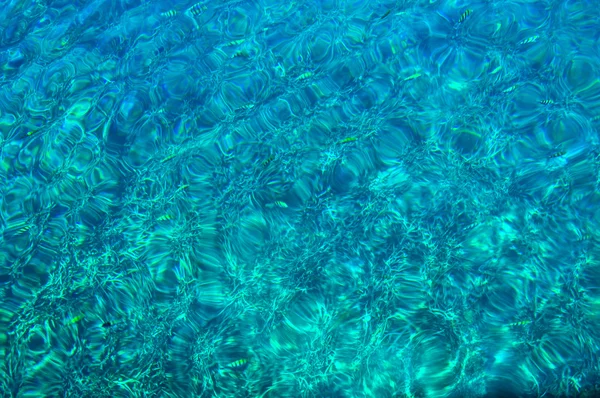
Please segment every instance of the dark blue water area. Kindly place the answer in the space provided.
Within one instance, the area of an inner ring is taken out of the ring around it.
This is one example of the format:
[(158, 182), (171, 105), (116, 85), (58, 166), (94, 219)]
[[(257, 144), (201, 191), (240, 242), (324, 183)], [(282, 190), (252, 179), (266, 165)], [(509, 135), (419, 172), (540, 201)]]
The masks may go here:
[(0, 396), (12, 397), (593, 397), (599, 392), (600, 268), (599, 234), (600, 6), (597, 1), (291, 1), (11, 1), (0, 1), (0, 304)]

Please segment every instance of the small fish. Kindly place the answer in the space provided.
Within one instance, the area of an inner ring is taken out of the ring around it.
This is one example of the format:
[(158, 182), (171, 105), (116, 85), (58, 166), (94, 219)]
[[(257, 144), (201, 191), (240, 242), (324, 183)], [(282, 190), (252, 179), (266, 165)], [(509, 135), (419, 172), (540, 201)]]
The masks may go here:
[(540, 104), (545, 105), (549, 105), (554, 103), (554, 101), (550, 99), (544, 99), (546, 100), (542, 100), (541, 99)]
[(536, 42), (539, 38), (539, 36), (537, 35), (533, 35), (535, 36), (532, 36), (519, 42), (520, 45), (522, 45)]
[(71, 40), (69, 36), (65, 36), (64, 39), (63, 37), (60, 43), (60, 46), (63, 47), (67, 46), (70, 42)]
[(223, 45), (223, 47), (228, 47), (237, 45), (241, 44), (245, 42), (245, 39), (238, 39), (240, 40), (235, 40), (230, 42)]
[(498, 32), (499, 32), (502, 27), (502, 25), (499, 21), (497, 24), (496, 22), (496, 28), (493, 34), (492, 35), (492, 36), (496, 36)]
[(516, 90), (517, 86), (518, 85), (514, 85), (510, 87), (504, 90), (503, 89), (503, 93), (510, 93)]
[(203, 5), (199, 3), (195, 3), (189, 10), (189, 12), (195, 17), (199, 16), (200, 15), (205, 11), (207, 10), (207, 6)]
[(391, 13), (391, 9), (387, 11), (381, 16), (380, 20), (381, 19), (383, 19), (387, 17)]
[(416, 73), (404, 79), (404, 81), (414, 80), (415, 79), (421, 76), (421, 73)]
[(262, 166), (265, 167), (266, 167), (273, 161), (275, 157), (274, 155), (270, 155), (267, 159), (262, 162)]
[(471, 15), (473, 11), (470, 9), (468, 9), (462, 13), (460, 17), (458, 22), (461, 23), (462, 23)]
[(161, 159), (161, 163), (165, 163), (170, 160), (174, 158), (175, 158), (176, 155), (175, 154), (171, 154), (167, 156), (162, 160)]
[(161, 221), (165, 221), (173, 219), (173, 216), (168, 214), (161, 216), (156, 219), (156, 220), (160, 222)]
[(171, 10), (164, 12), (160, 14), (163, 17), (167, 18), (171, 18), (177, 15), (177, 11), (175, 10)]
[(250, 54), (249, 52), (245, 50), (240, 50), (242, 51), (238, 51), (232, 55), (232, 58), (242, 57), (246, 57), (246, 58), (250, 56)]
[(16, 235), (21, 235), (27, 233), (32, 227), (31, 225), (27, 225), (23, 227), (22, 227), (17, 230)]
[(556, 152), (549, 155), (548, 158), (551, 159), (564, 156), (566, 153), (566, 151), (558, 151), (560, 152)]
[(240, 370), (245, 367), (248, 363), (248, 360), (246, 359), (239, 359), (227, 365), (226, 367), (233, 370)]
[(338, 143), (343, 144), (352, 142), (357, 141), (357, 138), (355, 137), (348, 137), (344, 139), (343, 139)]
[(81, 315), (81, 314), (72, 318), (65, 323), (67, 325), (71, 325), (79, 322), (84, 319), (84, 315)]
[(309, 78), (313, 76), (313, 73), (311, 72), (307, 72), (302, 74), (298, 77), (298, 80), (303, 80)]
[(288, 208), (288, 206), (285, 202), (281, 201), (276, 201), (272, 203), (267, 205), (268, 208), (278, 207), (281, 208)]
[(189, 185), (186, 184), (181, 186), (174, 192), (177, 193), (181, 191), (189, 188)]
[(254, 104), (245, 104), (247, 105), (243, 105), (238, 108), (238, 110), (246, 110), (250, 109), (254, 107)]
[(511, 322), (508, 326), (514, 327), (517, 326), (524, 326), (531, 323), (531, 321), (525, 320), (524, 321), (520, 321), (512, 323)]
[(591, 235), (589, 234), (582, 234), (577, 240), (578, 242), (582, 242), (587, 241), (592, 239)]

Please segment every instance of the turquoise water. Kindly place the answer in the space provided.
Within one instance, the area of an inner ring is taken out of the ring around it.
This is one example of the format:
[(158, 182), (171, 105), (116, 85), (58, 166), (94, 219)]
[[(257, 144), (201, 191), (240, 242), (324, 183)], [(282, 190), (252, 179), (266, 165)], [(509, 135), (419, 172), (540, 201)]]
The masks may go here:
[(592, 397), (600, 387), (600, 251), (598, 247), (600, 160), (600, 3), (591, 1), (268, 1), (160, 2), (139, 0), (5, 1), (0, 1), (0, 347), (0, 392), (2, 397), (544, 397)]

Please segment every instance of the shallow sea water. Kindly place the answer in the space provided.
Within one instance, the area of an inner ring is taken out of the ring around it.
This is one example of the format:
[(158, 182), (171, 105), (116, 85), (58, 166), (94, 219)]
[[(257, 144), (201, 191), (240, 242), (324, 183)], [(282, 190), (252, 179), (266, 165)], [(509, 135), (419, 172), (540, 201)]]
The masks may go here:
[(206, 2), (123, 0), (4, 0), (0, 4), (0, 306), (0, 396), (4, 397), (540, 397), (593, 397), (600, 391), (600, 212), (600, 3), (596, 1), (222, 1)]

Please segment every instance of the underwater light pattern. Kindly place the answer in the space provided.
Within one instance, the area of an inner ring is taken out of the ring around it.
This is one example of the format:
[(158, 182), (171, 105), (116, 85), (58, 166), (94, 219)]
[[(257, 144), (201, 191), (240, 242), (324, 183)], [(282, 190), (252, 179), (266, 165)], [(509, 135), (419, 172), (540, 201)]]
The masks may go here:
[(592, 397), (600, 395), (600, 137), (600, 4), (596, 1), (331, 0), (299, 1), (4, 0), (0, 6), (0, 396), (81, 398), (174, 397), (376, 397)]

